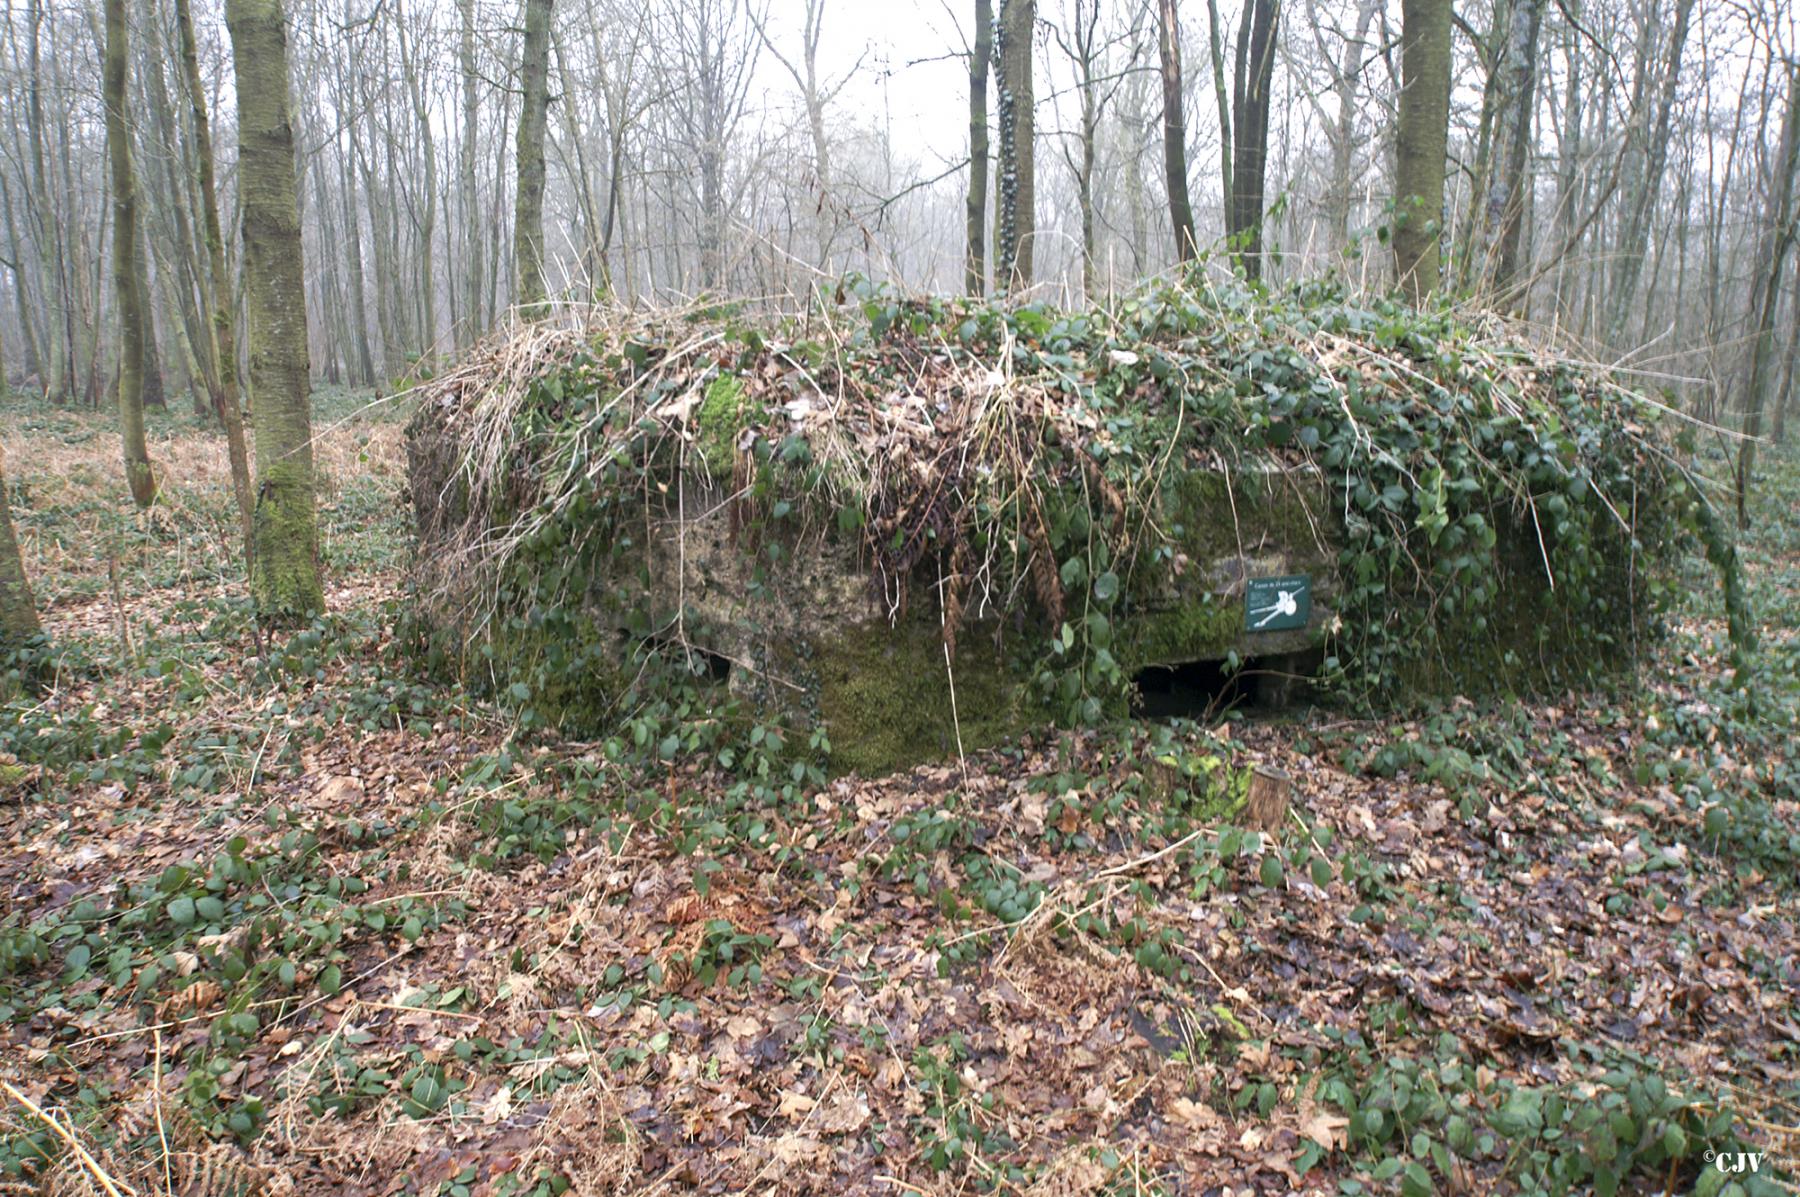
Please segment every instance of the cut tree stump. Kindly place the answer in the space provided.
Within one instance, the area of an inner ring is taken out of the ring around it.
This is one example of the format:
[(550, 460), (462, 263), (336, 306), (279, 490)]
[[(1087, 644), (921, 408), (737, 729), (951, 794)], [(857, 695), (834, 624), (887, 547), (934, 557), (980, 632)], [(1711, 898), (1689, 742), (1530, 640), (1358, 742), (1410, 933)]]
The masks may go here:
[(1278, 832), (1286, 819), (1292, 784), (1290, 776), (1282, 771), (1264, 766), (1255, 766), (1253, 771), (1243, 811), (1243, 823), (1247, 826), (1266, 833)]

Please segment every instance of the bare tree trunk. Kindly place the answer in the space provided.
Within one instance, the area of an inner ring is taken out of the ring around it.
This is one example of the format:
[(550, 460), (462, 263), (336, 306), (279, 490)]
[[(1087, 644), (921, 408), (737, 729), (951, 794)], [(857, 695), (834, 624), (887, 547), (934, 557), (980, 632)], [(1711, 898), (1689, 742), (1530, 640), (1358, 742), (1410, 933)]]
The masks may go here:
[(1543, 0), (1512, 0), (1507, 36), (1498, 74), (1504, 97), (1497, 110), (1492, 169), (1485, 198), (1485, 280), (1496, 301), (1509, 308), (1521, 306), (1524, 296), (1514, 292), (1523, 265), (1526, 200), (1530, 185), (1531, 149)]
[(1234, 187), (1233, 170), (1233, 134), (1230, 98), (1227, 86), (1223, 35), (1217, 0), (1207, 0), (1209, 24), (1209, 45), (1216, 105), (1218, 109), (1220, 132), (1220, 166), (1222, 217), (1224, 227), (1229, 229), (1232, 221)]
[(258, 489), (255, 507), (251, 591), (259, 616), (268, 623), (294, 623), (324, 610), (315, 504), (305, 280), (294, 145), (289, 113), (289, 68), (282, 0), (227, 0), (226, 19), (232, 45), (239, 110), (239, 175), (243, 209), (244, 267), (249, 312), (250, 384), (254, 399)]
[(459, 64), (461, 75), (462, 130), (459, 151), (459, 179), (465, 267), (463, 317), (457, 340), (459, 346), (468, 346), (484, 331), (481, 320), (482, 300), (482, 255), (479, 236), (481, 220), (477, 188), (477, 168), (479, 120), (474, 25), (474, 0), (457, 0), (460, 16)]
[(423, 211), (420, 224), (418, 249), (415, 255), (419, 272), (419, 293), (422, 306), (420, 352), (422, 362), (429, 363), (435, 355), (438, 334), (437, 325), (435, 273), (434, 267), (437, 206), (437, 161), (433, 131), (419, 71), (413, 61), (402, 11), (396, 0), (395, 28), (403, 75), (407, 82), (418, 136), (422, 148), (424, 172), (422, 181)]
[[(349, 322), (351, 326), (351, 345), (348, 351), (353, 354), (355, 380), (364, 385), (374, 384), (376, 376), (369, 339), (361, 221), (355, 182), (356, 172), (347, 148), (342, 159), (340, 194), (345, 223), (345, 263), (349, 296)], [(475, 269), (479, 270), (479, 256), (477, 255)]]
[(1344, 62), (1336, 68), (1338, 112), (1332, 135), (1332, 174), (1327, 205), (1327, 221), (1333, 237), (1348, 237), (1350, 230), (1351, 211), (1354, 198), (1353, 169), (1356, 145), (1356, 114), (1369, 29), (1382, 5), (1380, 0), (1358, 0), (1356, 29), (1344, 51)]
[(1232, 179), (1228, 232), (1236, 261), (1251, 280), (1262, 276), (1262, 229), (1272, 81), (1280, 0), (1246, 0), (1239, 33), (1234, 84), (1234, 129)]
[(1790, 300), (1791, 326), (1786, 350), (1781, 383), (1776, 394), (1773, 426), (1771, 436), (1776, 444), (1786, 443), (1787, 421), (1795, 404), (1796, 379), (1800, 379), (1800, 259), (1797, 259), (1795, 288)]
[(104, 108), (106, 137), (112, 190), (113, 244), (113, 282), (121, 329), (121, 343), (117, 390), (126, 477), (134, 500), (140, 507), (149, 507), (156, 498), (157, 484), (146, 446), (144, 415), (144, 333), (142, 314), (141, 258), (137, 249), (136, 186), (131, 166), (127, 100), (127, 36), (124, 0), (105, 0)]
[(1633, 194), (1627, 199), (1626, 225), (1619, 244), (1620, 255), (1610, 297), (1609, 337), (1616, 344), (1632, 311), (1647, 245), (1649, 217), (1659, 199), (1661, 182), (1665, 166), (1680, 67), (1695, 0), (1676, 0), (1675, 14), (1663, 70), (1653, 129), (1647, 134), (1644, 169)]
[(225, 241), (220, 218), (210, 122), (199, 65), (189, 0), (174, 0), (186, 92), (190, 108), (199, 177), (204, 234), (212, 286), (211, 330), (218, 388), (212, 402), (225, 430), (234, 492), (239, 509), (243, 545), (247, 559), (253, 547), (252, 524), (254, 503), (240, 397), (230, 275), (225, 261)]
[(42, 0), (27, 0), (29, 75), (27, 102), (27, 123), (32, 163), (31, 206), (36, 228), (36, 256), (46, 285), (42, 290), (52, 310), (45, 323), (47, 356), (46, 392), (54, 403), (71, 401), (76, 386), (74, 304), (62, 227), (52, 206), (45, 158), (40, 31), (43, 20)]
[(1740, 527), (1748, 524), (1748, 493), (1753, 480), (1756, 450), (1774, 381), (1775, 328), (1783, 264), (1796, 236), (1793, 196), (1797, 171), (1800, 167), (1800, 65), (1790, 65), (1787, 70), (1787, 103), (1780, 136), (1779, 151), (1771, 166), (1770, 190), (1758, 261), (1762, 271), (1757, 281), (1756, 322), (1749, 375), (1745, 390), (1746, 409), (1737, 465), (1736, 501)]
[(40, 394), (42, 390), (42, 358), (37, 336), (37, 329), (30, 308), (24, 252), (18, 228), (10, 186), (0, 174), (0, 199), (3, 203), (11, 259), (11, 271), (14, 281), (14, 296), (24, 349), (23, 372), (26, 379), (37, 379)]
[(1400, 96), (1396, 153), (1394, 230), (1392, 238), (1398, 281), (1416, 306), (1438, 287), (1451, 70), (1452, 0), (1403, 0), (1403, 88)]
[(524, 0), (524, 35), (521, 72), (523, 102), (517, 140), (514, 246), (517, 303), (527, 317), (536, 313), (545, 298), (543, 230), (543, 196), (545, 180), (544, 141), (548, 102), (548, 43), (553, 0)]
[(966, 242), (964, 290), (969, 295), (978, 297), (985, 293), (986, 279), (985, 225), (988, 199), (988, 175), (990, 150), (987, 109), (988, 71), (992, 47), (994, 21), (991, 0), (975, 0), (975, 37), (969, 63), (970, 182), (965, 207), (965, 230)]
[(1187, 183), (1186, 128), (1177, 0), (1159, 0), (1159, 57), (1162, 92), (1164, 169), (1171, 223), (1178, 262), (1191, 261), (1197, 254), (1193, 212)]

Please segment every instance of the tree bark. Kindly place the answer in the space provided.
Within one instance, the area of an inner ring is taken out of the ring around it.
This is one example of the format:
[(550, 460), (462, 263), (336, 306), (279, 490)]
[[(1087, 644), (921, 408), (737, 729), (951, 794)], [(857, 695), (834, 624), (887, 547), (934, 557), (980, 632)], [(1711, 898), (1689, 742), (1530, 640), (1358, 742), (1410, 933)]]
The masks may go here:
[(144, 412), (144, 347), (142, 261), (137, 242), (136, 186), (132, 170), (129, 139), (127, 83), (127, 33), (124, 0), (106, 0), (103, 89), (106, 140), (112, 189), (113, 250), (112, 263), (115, 298), (121, 333), (117, 394), (125, 471), (131, 494), (139, 507), (149, 507), (156, 498), (157, 484), (146, 446)]
[(1756, 327), (1752, 343), (1749, 376), (1745, 389), (1746, 408), (1737, 465), (1736, 504), (1740, 527), (1748, 524), (1748, 496), (1753, 479), (1756, 450), (1775, 377), (1775, 328), (1784, 260), (1795, 239), (1794, 187), (1800, 166), (1800, 64), (1787, 69), (1787, 104), (1780, 135), (1779, 150), (1772, 165), (1767, 209), (1759, 250), (1760, 274), (1756, 283)]
[(1229, 229), (1231, 225), (1234, 188), (1233, 169), (1233, 140), (1231, 103), (1226, 81), (1226, 64), (1222, 29), (1217, 0), (1207, 0), (1209, 25), (1209, 44), (1215, 99), (1219, 117), (1220, 139), (1221, 214), (1223, 227)]
[(1001, 165), (1000, 258), (996, 263), (996, 285), (1008, 293), (1032, 285), (1035, 232), (1035, 132), (1033, 58), (1036, 0), (1002, 0), (995, 49), (999, 74), (1002, 150)]
[(423, 200), (415, 258), (417, 263), (421, 334), (419, 349), (421, 362), (429, 364), (435, 356), (438, 338), (435, 271), (438, 180), (435, 140), (420, 71), (414, 61), (399, 0), (395, 0), (395, 29), (403, 76), (406, 80), (423, 159), (423, 176), (420, 188)]
[(289, 112), (289, 66), (282, 0), (227, 0), (226, 19), (232, 45), (239, 113), (239, 167), (249, 339), (249, 380), (254, 403), (257, 476), (251, 590), (259, 617), (268, 623), (293, 624), (323, 611), (310, 422), (309, 354), (302, 238), (299, 221), (294, 143)]
[(1236, 260), (1248, 278), (1257, 280), (1262, 274), (1262, 226), (1272, 81), (1280, 0), (1246, 0), (1240, 25), (1234, 83), (1232, 187), (1227, 231)]
[(1492, 153), (1494, 162), (1484, 199), (1487, 252), (1483, 257), (1486, 288), (1503, 307), (1518, 307), (1524, 296), (1513, 293), (1523, 265), (1526, 200), (1530, 183), (1531, 149), (1543, 0), (1512, 0), (1504, 52), (1497, 75), (1504, 94), (1497, 111)]
[(27, 96), (27, 125), (32, 165), (30, 208), (35, 226), (35, 255), (44, 284), (41, 290), (52, 311), (45, 321), (46, 376), (45, 389), (52, 402), (61, 403), (71, 401), (76, 386), (74, 312), (68, 257), (64, 250), (63, 231), (50, 199), (50, 175), (46, 166), (40, 33), (44, 15), (40, 0), (27, 0), (27, 17), (29, 69)]
[(174, 0), (184, 79), (191, 114), (201, 197), (203, 226), (211, 283), (211, 331), (217, 389), (212, 402), (226, 434), (233, 488), (239, 509), (241, 534), (247, 561), (253, 549), (252, 525), (254, 502), (240, 395), (231, 284), (225, 256), (225, 242), (219, 208), (212, 137), (189, 0)]
[(1451, 70), (1452, 0), (1403, 0), (1403, 87), (1400, 95), (1396, 155), (1394, 229), (1392, 239), (1398, 280), (1412, 303), (1418, 305), (1438, 287)]
[(990, 148), (987, 109), (988, 76), (994, 24), (991, 0), (975, 0), (975, 20), (974, 41), (969, 63), (970, 182), (965, 207), (965, 229), (966, 243), (964, 289), (969, 296), (979, 297), (985, 293), (986, 277), (985, 225), (988, 202), (988, 180)]
[(1617, 273), (1611, 289), (1610, 338), (1616, 345), (1634, 308), (1640, 273), (1648, 246), (1649, 217), (1660, 196), (1661, 179), (1665, 168), (1678, 79), (1694, 0), (1677, 0), (1667, 54), (1665, 58), (1653, 128), (1647, 135), (1643, 172), (1629, 200), (1624, 231), (1621, 237)]
[(528, 318), (538, 313), (546, 297), (543, 252), (543, 197), (545, 182), (544, 140), (548, 103), (548, 49), (553, 0), (524, 0), (524, 32), (521, 73), (523, 102), (517, 136), (514, 244), (517, 304)]
[(1383, 7), (1382, 0), (1358, 0), (1357, 22), (1350, 40), (1344, 51), (1344, 61), (1336, 68), (1338, 111), (1332, 134), (1332, 173), (1327, 206), (1327, 221), (1332, 237), (1348, 237), (1354, 194), (1353, 169), (1355, 159), (1357, 102), (1361, 84), (1369, 29), (1377, 14)]
[(457, 0), (460, 15), (459, 64), (461, 75), (462, 130), (459, 151), (459, 179), (465, 272), (463, 280), (464, 306), (457, 341), (462, 348), (472, 343), (485, 331), (481, 319), (482, 297), (482, 257), (479, 236), (481, 222), (477, 185), (477, 168), (479, 121), (474, 19), (474, 0)]
[(1796, 284), (1790, 302), (1791, 325), (1786, 349), (1781, 382), (1776, 392), (1771, 439), (1778, 445), (1786, 442), (1787, 423), (1795, 403), (1796, 382), (1800, 375), (1800, 264), (1796, 265)]
[(1163, 140), (1165, 181), (1178, 263), (1191, 261), (1197, 254), (1193, 215), (1187, 180), (1186, 128), (1177, 0), (1159, 0), (1159, 50), (1163, 111)]

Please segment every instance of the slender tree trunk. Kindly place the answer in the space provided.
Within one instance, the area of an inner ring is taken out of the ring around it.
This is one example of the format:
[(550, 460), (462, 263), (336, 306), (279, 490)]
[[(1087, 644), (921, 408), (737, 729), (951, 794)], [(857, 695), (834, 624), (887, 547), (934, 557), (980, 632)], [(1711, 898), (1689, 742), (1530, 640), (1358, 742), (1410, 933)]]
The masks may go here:
[(377, 380), (369, 339), (361, 221), (356, 189), (356, 172), (346, 149), (341, 177), (340, 197), (345, 221), (345, 261), (349, 299), (354, 374), (359, 384), (370, 385)]
[(480, 241), (481, 218), (477, 189), (477, 169), (479, 118), (475, 46), (474, 0), (458, 0), (460, 18), (459, 65), (461, 76), (462, 129), (459, 151), (459, 186), (461, 190), (464, 257), (464, 311), (457, 344), (464, 346), (471, 344), (485, 331), (481, 322), (483, 260)]
[(423, 205), (416, 256), (419, 278), (421, 335), (420, 352), (422, 361), (429, 363), (434, 356), (437, 344), (436, 284), (434, 267), (438, 185), (435, 140), (421, 76), (409, 45), (404, 19), (397, 5), (395, 27), (403, 74), (407, 83), (423, 157), (424, 170), (421, 185)]
[(157, 484), (146, 446), (144, 414), (144, 333), (141, 303), (144, 290), (138, 273), (143, 264), (137, 249), (136, 186), (131, 164), (127, 100), (127, 33), (124, 0), (105, 0), (104, 106), (105, 126), (112, 191), (113, 243), (113, 282), (121, 332), (117, 398), (120, 415), (125, 471), (134, 502), (147, 508), (156, 498)]
[(41, 630), (10, 514), (8, 485), (6, 480), (4, 455), (0, 452), (0, 657), (18, 650)]
[(1649, 218), (1659, 198), (1661, 181), (1665, 167), (1680, 67), (1695, 0), (1676, 0), (1674, 20), (1664, 64), (1653, 129), (1648, 133), (1643, 172), (1632, 195), (1628, 197), (1625, 228), (1621, 238), (1616, 278), (1611, 287), (1610, 338), (1616, 345), (1633, 310), (1642, 264), (1648, 245)]
[(1499, 71), (1504, 98), (1497, 112), (1491, 173), (1485, 198), (1485, 236), (1488, 246), (1484, 268), (1489, 288), (1497, 301), (1508, 308), (1519, 307), (1524, 297), (1514, 292), (1525, 258), (1526, 197), (1530, 186), (1532, 133), (1538, 73), (1538, 50), (1544, 0), (1513, 0), (1504, 52)]
[(548, 101), (548, 43), (553, 0), (524, 0), (524, 36), (521, 71), (523, 104), (517, 138), (514, 250), (516, 266), (517, 301), (526, 316), (536, 314), (545, 300), (543, 229), (543, 196), (545, 180), (544, 140)]
[(992, 54), (993, 16), (991, 0), (975, 0), (975, 36), (969, 63), (970, 182), (966, 202), (966, 243), (964, 290), (968, 295), (978, 297), (984, 294), (986, 282), (986, 259), (985, 230), (990, 152), (987, 103), (989, 60)]
[(1233, 135), (1231, 101), (1226, 79), (1226, 64), (1222, 26), (1217, 0), (1207, 0), (1209, 25), (1209, 45), (1215, 100), (1219, 116), (1220, 148), (1221, 211), (1223, 228), (1230, 229), (1232, 221), (1234, 187), (1233, 170)]
[(26, 379), (37, 379), (38, 389), (42, 392), (42, 361), (37, 339), (37, 330), (31, 314), (23, 251), (9, 183), (0, 175), (0, 200), (3, 200), (5, 220), (12, 263), (11, 271), (14, 279), (14, 296), (24, 349), (23, 372)]
[(1090, 303), (1097, 289), (1096, 270), (1096, 237), (1094, 187), (1099, 119), (1099, 104), (1096, 85), (1092, 77), (1092, 60), (1087, 58), (1082, 64), (1080, 152), (1081, 158), (1078, 175), (1078, 200), (1081, 228), (1081, 257), (1083, 296)]
[(1800, 258), (1797, 258), (1796, 283), (1790, 303), (1791, 324), (1780, 385), (1776, 394), (1773, 426), (1771, 436), (1776, 445), (1785, 443), (1788, 419), (1795, 404), (1797, 380), (1800, 380)]
[(1357, 100), (1361, 85), (1369, 29), (1382, 5), (1381, 0), (1359, 0), (1355, 30), (1345, 50), (1345, 59), (1337, 69), (1337, 86), (1338, 114), (1332, 134), (1332, 174), (1326, 220), (1334, 239), (1349, 236), (1351, 211), (1354, 200), (1353, 166), (1355, 161)]
[(227, 0), (226, 17), (232, 45), (239, 110), (239, 183), (243, 209), (244, 267), (249, 314), (250, 384), (254, 399), (258, 489), (255, 507), (251, 591), (260, 618), (271, 623), (294, 623), (324, 610), (315, 505), (305, 281), (293, 134), (289, 114), (289, 67), (282, 0)]
[(1159, 50), (1163, 113), (1164, 172), (1177, 259), (1180, 263), (1190, 261), (1198, 254), (1187, 178), (1186, 127), (1177, 0), (1159, 0)]
[(46, 166), (40, 31), (43, 20), (42, 0), (27, 0), (29, 73), (27, 96), (27, 125), (32, 165), (31, 208), (36, 229), (34, 254), (46, 285), (41, 289), (52, 312), (45, 322), (47, 367), (44, 380), (47, 395), (56, 403), (69, 402), (75, 389), (73, 299), (62, 227), (50, 199), (50, 175)]
[[(134, 239), (133, 251), (136, 259), (132, 273), (136, 283), (143, 343), (141, 400), (146, 408), (165, 410), (167, 406), (167, 395), (157, 334), (156, 310), (152, 300), (153, 290), (150, 279), (150, 258), (147, 233), (141, 227)], [(134, 186), (138, 183), (134, 173)]]
[(1280, 0), (1246, 0), (1239, 35), (1234, 87), (1234, 133), (1230, 222), (1227, 230), (1237, 262), (1250, 279), (1262, 277), (1262, 227), (1272, 83)]
[(1736, 500), (1740, 527), (1748, 524), (1748, 494), (1753, 480), (1756, 450), (1774, 381), (1775, 328), (1784, 260), (1795, 239), (1794, 187), (1800, 166), (1800, 66), (1790, 66), (1787, 71), (1787, 104), (1780, 135), (1779, 150), (1772, 166), (1767, 212), (1761, 238), (1755, 310), (1756, 319), (1749, 376), (1744, 392), (1746, 408), (1737, 466)]
[(174, 0), (185, 86), (190, 109), (199, 178), (203, 226), (211, 283), (211, 330), (218, 388), (212, 402), (224, 429), (246, 560), (252, 550), (253, 494), (240, 395), (231, 284), (225, 256), (225, 240), (220, 219), (212, 137), (189, 0)]
[(1451, 70), (1452, 0), (1403, 0), (1403, 86), (1399, 103), (1393, 243), (1397, 277), (1412, 303), (1419, 304), (1438, 287)]

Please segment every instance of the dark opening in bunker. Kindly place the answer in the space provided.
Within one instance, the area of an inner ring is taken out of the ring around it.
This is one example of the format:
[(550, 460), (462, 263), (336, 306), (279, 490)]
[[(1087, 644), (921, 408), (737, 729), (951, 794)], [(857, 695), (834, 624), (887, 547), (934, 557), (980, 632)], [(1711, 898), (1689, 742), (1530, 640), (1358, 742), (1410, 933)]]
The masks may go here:
[(653, 634), (647, 636), (635, 635), (626, 628), (618, 628), (617, 633), (621, 642), (636, 642), (637, 651), (657, 654), (666, 662), (681, 663), (699, 683), (722, 686), (729, 681), (733, 664), (730, 658), (704, 647), (671, 635)]
[(682, 654), (688, 669), (699, 681), (721, 686), (729, 680), (732, 664), (729, 658), (701, 647), (692, 645), (672, 646), (671, 651)]
[(1133, 714), (1146, 719), (1188, 718), (1202, 721), (1214, 719), (1236, 708), (1258, 714), (1278, 711), (1310, 693), (1313, 679), (1322, 661), (1322, 652), (1315, 651), (1248, 658), (1233, 671), (1224, 660), (1207, 660), (1143, 668), (1134, 677)]

